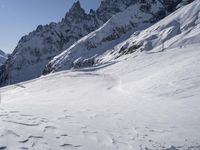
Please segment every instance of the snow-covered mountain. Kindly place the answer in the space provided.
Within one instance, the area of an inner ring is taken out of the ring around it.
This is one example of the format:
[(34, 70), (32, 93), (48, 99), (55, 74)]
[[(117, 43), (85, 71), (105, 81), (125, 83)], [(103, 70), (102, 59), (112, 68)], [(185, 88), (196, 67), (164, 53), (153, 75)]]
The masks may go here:
[(118, 48), (123, 53), (127, 53), (129, 52), (129, 48), (136, 47), (137, 47), (135, 50), (145, 51), (156, 52), (162, 51), (166, 49), (180, 47), (186, 47), (189, 45), (195, 44), (199, 44), (200, 42), (200, 3), (198, 0), (186, 6), (179, 9), (179, 10), (168, 16), (164, 19), (145, 30), (132, 35), (129, 39), (120, 44)]
[[(169, 1), (161, 0), (152, 0), (148, 1), (144, 0), (102, 0), (100, 7), (95, 11), (92, 9), (88, 15), (81, 7), (79, 1), (76, 2), (69, 11), (61, 22), (57, 23), (52, 23), (48, 25), (43, 26), (39, 25), (37, 29), (26, 36), (22, 37), (13, 53), (5, 65), (1, 67), (0, 72), (1, 75), (0, 78), (1, 85), (10, 83), (10, 84), (19, 82), (24, 81), (35, 78), (40, 76), (44, 70), (45, 65), (54, 57), (71, 46), (73, 44), (82, 37), (102, 26), (106, 21), (116, 14), (124, 11), (128, 12), (127, 8), (131, 6), (137, 10), (131, 16), (137, 20), (136, 24), (133, 22), (128, 23), (124, 17), (124, 21), (127, 23), (127, 27), (125, 29), (121, 28), (117, 29), (115, 33), (106, 39), (103, 40), (107, 41), (111, 41), (115, 39), (129, 31), (142, 22), (145, 23), (140, 26), (144, 28), (168, 15), (170, 12), (174, 11), (176, 7), (180, 4), (181, 0), (173, 0)], [(136, 15), (140, 13), (145, 16)], [(113, 23), (119, 23), (119, 21)], [(135, 8), (138, 6), (139, 8)]]
[(4, 64), (7, 59), (7, 57), (5, 53), (1, 50), (0, 51), (0, 66)]
[[(148, 11), (141, 12), (141, 8), (143, 8), (143, 3), (137, 3), (131, 6), (124, 11), (118, 14), (113, 17), (105, 24), (102, 27), (81, 39), (69, 48), (49, 62), (45, 69), (44, 74), (50, 73), (73, 68), (78, 68), (91, 66), (96, 65), (107, 62), (110, 60), (115, 59), (125, 54), (129, 54), (138, 51), (149, 51), (153, 49), (157, 48), (158, 51), (162, 50), (162, 47), (169, 48), (191, 44), (200, 43), (199, 18), (200, 4), (197, 0), (195, 8), (193, 4), (189, 5), (170, 15), (163, 20), (159, 22), (152, 26), (150, 26), (153, 24), (156, 14), (162, 10), (157, 8), (162, 8), (162, 3), (158, 2), (152, 3), (152, 4)], [(142, 30), (149, 26), (151, 27), (146, 30)]]
[(55, 56), (60, 53), (82, 37), (93, 31), (98, 28), (113, 15), (123, 10), (129, 6), (134, 1), (126, 0), (125, 1), (119, 0), (104, 0), (96, 11), (93, 10), (92, 9), (88, 15), (81, 6), (79, 1), (75, 2), (73, 6), (62, 20), (61, 22), (57, 23), (51, 23), (45, 26), (39, 25), (36, 30), (21, 38), (16, 48), (7, 62), (1, 69), (1, 81), (5, 83), (9, 75), (9, 83), (14, 83), (31, 79), (39, 77), (42, 73), (46, 64)]
[(103, 69), (93, 68), (73, 72), (69, 71), (57, 73), (28, 82), (11, 86), (1, 90), (0, 121), (1, 125), (0, 132), (0, 147), (6, 149), (13, 150), (24, 149), (47, 150), (51, 149), (56, 150), (71, 150), (75, 149), (92, 150), (192, 150), (199, 150), (200, 128), (200, 100), (200, 70), (198, 69), (200, 64), (200, 45), (196, 46), (190, 46), (181, 49), (177, 48), (168, 50), (161, 53), (156, 53), (152, 55), (144, 53), (138, 57), (128, 57), (128, 60), (110, 66)]
[(188, 47), (168, 49), (160, 53), (146, 53), (127, 55), (125, 59), (117, 63), (110, 65), (99, 66), (71, 71), (65, 71), (49, 75), (30, 81), (6, 87), (1, 89), (0, 122), (1, 126), (0, 131), (0, 149), (17, 150), (22, 150), (26, 149), (35, 150), (137, 150), (200, 150), (200, 106), (200, 44), (198, 45), (188, 45)]
[[(52, 71), (55, 72), (63, 69), (67, 69), (65, 62), (70, 55), (79, 56), (79, 51), (84, 56), (83, 60), (87, 58), (93, 58), (87, 54), (86, 49), (79, 50), (79, 46), (83, 48), (87, 48), (87, 42), (93, 56), (93, 51), (99, 52), (95, 58), (100, 65), (95, 65), (88, 67), (71, 70), (62, 71), (44, 76), (33, 80), (8, 86), (0, 89), (0, 149), (3, 150), (74, 150), (200, 150), (200, 144), (200, 77), (200, 1), (197, 0), (181, 8), (162, 20), (144, 30), (135, 32), (133, 27), (118, 36), (112, 36), (114, 42), (101, 39), (108, 35), (119, 32), (110, 30), (116, 27), (115, 18), (127, 16), (123, 21), (117, 23), (123, 25), (129, 25), (127, 20), (132, 12), (132, 6), (135, 11), (140, 11), (134, 7), (135, 4), (111, 19), (99, 29), (80, 40), (52, 61), (50, 66), (56, 65)], [(152, 16), (143, 12), (141, 20)], [(96, 48), (100, 48), (102, 43), (108, 52), (104, 50), (96, 51)], [(78, 67), (83, 67), (78, 65), (78, 61), (83, 62), (79, 59), (73, 62)], [(148, 21), (141, 24), (149, 26)], [(92, 46), (95, 42), (100, 44)], [(62, 66), (59, 68), (58, 62)], [(72, 54), (68, 53), (70, 50)]]

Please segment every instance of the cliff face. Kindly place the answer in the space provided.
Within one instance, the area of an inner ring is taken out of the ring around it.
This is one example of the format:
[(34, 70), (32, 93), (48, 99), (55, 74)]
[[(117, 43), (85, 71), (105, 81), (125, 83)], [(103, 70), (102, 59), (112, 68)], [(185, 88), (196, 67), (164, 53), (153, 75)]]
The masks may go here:
[[(0, 69), (0, 84), (3, 85), (11, 84), (36, 78), (40, 76), (44, 70), (45, 67), (53, 58), (67, 49), (81, 38), (99, 28), (113, 16), (116, 14), (125, 10), (131, 5), (140, 4), (140, 8), (141, 12), (152, 13), (148, 10), (154, 9), (156, 13), (152, 14), (155, 15), (149, 21), (153, 23), (159, 20), (164, 17), (168, 14), (173, 11), (180, 2), (180, 0), (173, 0), (167, 1), (163, 0), (153, 0), (149, 1), (145, 0), (102, 0), (100, 7), (96, 11), (92, 10), (88, 13), (87, 13), (82, 9), (79, 0), (75, 3), (63, 19), (58, 23), (51, 23), (45, 26), (39, 25), (36, 30), (21, 38), (16, 48), (4, 65)], [(156, 3), (160, 3), (159, 8), (150, 8)]]
[(6, 54), (1, 50), (0, 51), (0, 66), (2, 66), (5, 62), (7, 58)]

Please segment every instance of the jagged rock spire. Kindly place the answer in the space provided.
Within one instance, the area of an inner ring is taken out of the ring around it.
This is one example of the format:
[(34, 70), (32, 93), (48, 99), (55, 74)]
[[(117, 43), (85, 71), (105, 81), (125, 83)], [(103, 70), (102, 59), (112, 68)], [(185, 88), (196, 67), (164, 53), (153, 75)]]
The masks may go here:
[(70, 10), (72, 11), (81, 9), (81, 5), (79, 0), (75, 2)]
[(80, 18), (84, 17), (86, 15), (85, 11), (81, 6), (80, 1), (79, 0), (75, 2), (67, 14), (66, 13), (65, 20), (67, 19), (68, 21), (70, 19), (71, 22), (71, 19)]

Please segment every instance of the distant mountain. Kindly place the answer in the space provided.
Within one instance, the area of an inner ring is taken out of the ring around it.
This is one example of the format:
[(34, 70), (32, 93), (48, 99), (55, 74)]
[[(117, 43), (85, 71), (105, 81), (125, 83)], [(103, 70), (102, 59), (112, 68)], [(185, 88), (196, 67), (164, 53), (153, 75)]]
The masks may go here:
[(7, 59), (7, 55), (1, 50), (0, 51), (0, 66), (4, 64)]
[[(96, 11), (92, 10), (87, 14), (81, 7), (79, 1), (76, 2), (62, 20), (61, 22), (57, 23), (50, 23), (49, 25), (41, 26), (43, 25), (38, 26), (36, 30), (21, 38), (16, 48), (4, 65), (0, 69), (0, 84), (3, 85), (16, 83), (36, 78), (42, 75), (42, 73), (49, 73), (51, 69), (51, 64), (55, 59), (54, 57), (58, 55), (71, 46), (80, 39), (90, 33), (96, 30), (96, 29), (101, 30), (101, 28), (105, 28), (106, 24), (109, 24), (115, 27), (113, 32), (111, 27), (110, 30), (112, 34), (108, 36), (103, 39), (104, 42), (108, 41), (110, 42), (114, 40), (118, 39), (129, 32), (140, 30), (144, 29), (163, 18), (175, 10), (182, 2), (182, 0), (173, 0), (169, 1), (161, 0), (102, 0), (100, 7)], [(124, 11), (129, 12), (133, 12), (134, 14), (128, 16), (127, 21), (125, 16), (120, 17), (122, 18), (113, 17), (119, 20), (114, 22), (114, 19), (108, 20), (113, 16), (119, 13)], [(80, 56), (80, 61), (81, 59), (80, 53), (76, 56), (75, 52), (72, 52), (74, 58), (72, 59), (77, 60)], [(90, 44), (89, 44), (89, 49), (94, 47)], [(130, 11), (131, 7), (138, 11), (131, 10)], [(112, 25), (112, 22), (118, 24)], [(124, 24), (124, 27), (119, 27)], [(72, 67), (65, 67), (70, 69)], [(99, 55), (102, 52), (98, 52)], [(66, 64), (69, 66), (72, 64)], [(90, 55), (93, 56), (92, 52)], [(132, 17), (132, 22), (130, 17)], [(108, 21), (105, 25), (104, 23)], [(45, 68), (46, 64), (48, 66)], [(49, 63), (47, 62), (52, 61)]]
[[(44, 74), (74, 68), (88, 67), (91, 66), (104, 63), (117, 58), (123, 55), (132, 53), (138, 51), (148, 51), (157, 48), (159, 52), (163, 48), (169, 48), (191, 44), (200, 43), (200, 35), (199, 30), (195, 30), (199, 27), (198, 20), (198, 16), (199, 11), (197, 6), (196, 9), (188, 8), (189, 10), (184, 12), (185, 7), (180, 9), (184, 10), (182, 11), (175, 12), (162, 21), (154, 25), (148, 29), (143, 31), (145, 29), (153, 24), (158, 19), (157, 15), (164, 10), (163, 4), (159, 2), (152, 3), (146, 3), (152, 5), (144, 5), (144, 3), (137, 3), (131, 6), (124, 11), (118, 14), (113, 17), (103, 26), (97, 30), (86, 36), (77, 42), (69, 48), (49, 62), (44, 71)], [(142, 10), (145, 8), (146, 11)]]

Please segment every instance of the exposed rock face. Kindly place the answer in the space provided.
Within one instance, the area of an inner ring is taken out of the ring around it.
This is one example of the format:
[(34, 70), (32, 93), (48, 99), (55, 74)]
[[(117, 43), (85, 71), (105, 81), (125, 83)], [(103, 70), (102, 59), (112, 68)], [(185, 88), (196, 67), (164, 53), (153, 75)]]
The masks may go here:
[(132, 4), (136, 3), (138, 1), (136, 0), (102, 0), (102, 2), (99, 8), (96, 13), (97, 13), (97, 15), (99, 19), (104, 21), (105, 22), (113, 16), (113, 14), (115, 14), (126, 9), (126, 8)]
[[(0, 84), (1, 86), (20, 82), (36, 78), (40, 76), (43, 72), (45, 67), (48, 63), (51, 60), (57, 55), (67, 49), (77, 41), (86, 35), (99, 28), (114, 15), (125, 10), (131, 5), (138, 3), (140, 4), (140, 11), (151, 13), (150, 10), (154, 10), (153, 17), (148, 21), (153, 23), (161, 19), (174, 10), (181, 0), (172, 0), (168, 1), (164, 0), (114, 0), (102, 0), (100, 7), (96, 11), (92, 10), (88, 14), (82, 9), (79, 1), (76, 2), (62, 20), (61, 22), (57, 23), (51, 23), (45, 26), (39, 25), (36, 30), (21, 38), (16, 48), (4, 65), (0, 67)], [(111, 40), (119, 38), (118, 34), (114, 34), (104, 40)], [(158, 8), (151, 8), (153, 3), (162, 3)], [(120, 34), (124, 34), (124, 30), (119, 28)]]
[(0, 51), (0, 66), (4, 64), (7, 58), (6, 54), (1, 50)]

